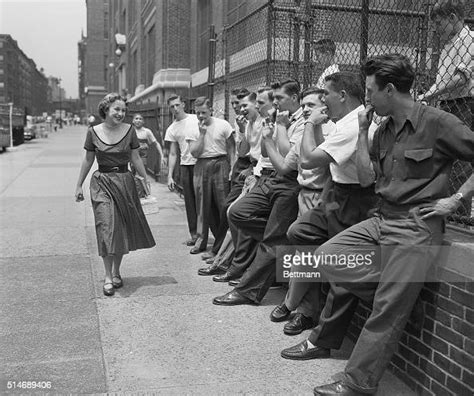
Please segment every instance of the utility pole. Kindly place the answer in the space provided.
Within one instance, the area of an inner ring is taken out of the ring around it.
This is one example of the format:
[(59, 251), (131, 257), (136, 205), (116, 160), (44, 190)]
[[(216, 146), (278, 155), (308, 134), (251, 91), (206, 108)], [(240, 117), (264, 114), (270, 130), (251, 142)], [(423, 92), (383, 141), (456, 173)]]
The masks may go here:
[(13, 125), (12, 121), (13, 115), (13, 102), (10, 102), (8, 103), (9, 107), (9, 123), (10, 141), (10, 147), (13, 147)]
[(61, 89), (60, 85), (62, 80), (60, 79), (62, 78), (58, 78), (58, 82), (59, 96), (59, 114), (60, 112), (59, 119), (59, 128), (62, 129), (62, 104), (61, 93)]

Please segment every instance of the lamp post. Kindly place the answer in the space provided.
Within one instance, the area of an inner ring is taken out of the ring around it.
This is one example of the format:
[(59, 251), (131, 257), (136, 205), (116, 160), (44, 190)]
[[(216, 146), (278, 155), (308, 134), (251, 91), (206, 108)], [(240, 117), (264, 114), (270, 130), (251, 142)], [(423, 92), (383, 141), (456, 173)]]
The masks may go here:
[(13, 113), (13, 102), (10, 102), (8, 103), (9, 107), (9, 123), (10, 141), (10, 147), (13, 147), (13, 125), (12, 121)]
[(61, 93), (61, 89), (60, 85), (62, 80), (60, 79), (62, 78), (58, 78), (59, 97), (59, 128), (62, 129), (62, 110)]

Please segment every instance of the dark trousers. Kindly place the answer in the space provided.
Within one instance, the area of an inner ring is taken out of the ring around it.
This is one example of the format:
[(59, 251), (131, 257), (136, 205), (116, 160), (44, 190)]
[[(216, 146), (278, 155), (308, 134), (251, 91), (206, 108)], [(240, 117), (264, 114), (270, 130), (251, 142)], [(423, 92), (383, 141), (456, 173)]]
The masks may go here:
[(231, 204), (238, 198), (242, 191), (246, 179), (240, 177), (240, 172), (252, 166), (249, 157), (239, 157), (232, 168), (230, 191), (226, 198), (222, 213), (220, 215), (220, 222), (218, 230), (215, 236), (215, 241), (212, 248), (212, 252), (216, 254), (218, 253), (226, 236), (229, 226), (227, 216), (227, 211)]
[[(346, 366), (345, 373), (347, 384), (360, 392), (375, 393), (378, 384), (397, 347), (399, 339), (422, 287), (427, 273), (437, 254), (443, 237), (444, 223), (442, 218), (437, 217), (421, 220), (418, 208), (413, 208), (409, 211), (383, 210), (378, 214), (341, 232), (320, 247), (315, 254), (346, 256), (355, 253), (372, 255), (373, 250), (378, 249), (379, 257), (369, 265), (357, 265), (353, 267), (333, 265), (321, 265), (319, 269), (323, 276), (357, 297), (373, 303), (372, 312), (365, 324)], [(340, 326), (346, 329), (351, 319), (351, 315), (336, 315), (332, 312), (335, 319), (333, 328)], [(328, 332), (318, 330), (319, 326), (314, 330), (319, 333), (315, 340), (310, 336), (310, 341), (322, 346), (329, 346), (324, 339)], [(336, 304), (332, 303), (332, 311), (343, 310), (351, 303), (347, 300)]]
[[(318, 208), (311, 209), (296, 220), (290, 227), (287, 234), (291, 245), (321, 245), (343, 230), (368, 218), (370, 211), (375, 208), (377, 200), (373, 186), (363, 188), (359, 185), (348, 185), (332, 183), (327, 194), (326, 201)], [(285, 305), (291, 310), (297, 309), (297, 312), (309, 317), (318, 318), (321, 307), (321, 283), (299, 281), (297, 278), (292, 278), (289, 283), (289, 288), (285, 300)], [(334, 291), (341, 297), (353, 300), (352, 304), (357, 305), (358, 299), (343, 289), (334, 287)], [(345, 337), (345, 329), (339, 328), (331, 328), (330, 331), (338, 340)], [(331, 298), (337, 298), (333, 294)], [(332, 323), (330, 318), (328, 323)]]
[(255, 258), (243, 275), (239, 284), (235, 289), (241, 294), (257, 302), (261, 301), (274, 281), (276, 270), (275, 266), (276, 254), (276, 246), (288, 244), (286, 232), (291, 223), (296, 219), (298, 211), (298, 194), (300, 188), (296, 180), (297, 172), (295, 171), (285, 176), (276, 176), (267, 178), (264, 182), (258, 184), (244, 197), (238, 201), (229, 211), (229, 221), (242, 232), (258, 242)]
[(186, 213), (189, 232), (192, 238), (197, 238), (197, 218), (196, 203), (195, 192), (193, 183), (194, 165), (180, 165), (180, 177), (183, 189)]
[(193, 180), (196, 197), (197, 221), (197, 231), (198, 239), (194, 245), (200, 249), (206, 249), (207, 245), (209, 229), (210, 228), (213, 234), (216, 235), (221, 221), (221, 213), (223, 213), (225, 200), (229, 191), (229, 183), (228, 179), (230, 167), (227, 156), (212, 158), (199, 158), (194, 167), (194, 175)]
[[(258, 241), (248, 234), (243, 231), (235, 224), (229, 220), (229, 227), (232, 237), (234, 248), (234, 256), (229, 268), (226, 271), (235, 277), (240, 277), (252, 263), (255, 257), (257, 251)], [(256, 184), (253, 189), (249, 191), (249, 193), (254, 189), (266, 183), (266, 180), (275, 172), (271, 171), (263, 171)]]

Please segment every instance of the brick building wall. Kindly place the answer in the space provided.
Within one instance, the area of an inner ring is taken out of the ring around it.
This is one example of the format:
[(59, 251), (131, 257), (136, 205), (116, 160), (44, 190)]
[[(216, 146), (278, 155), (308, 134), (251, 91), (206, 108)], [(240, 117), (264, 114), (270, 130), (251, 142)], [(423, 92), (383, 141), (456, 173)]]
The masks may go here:
[(87, 25), (86, 50), (84, 63), (85, 67), (84, 69), (85, 101), (86, 113), (98, 114), (97, 110), (98, 102), (102, 99), (106, 92), (107, 83), (106, 79), (107, 57), (105, 31), (107, 27), (105, 24), (105, 4), (103, 0), (86, 0), (87, 12)]
[(23, 109), (30, 115), (40, 115), (47, 110), (48, 96), (47, 97), (48, 87), (47, 79), (42, 71), (38, 70), (34, 61), (27, 56), (19, 47), (16, 41), (10, 35), (4, 34), (0, 34), (0, 102), (3, 103), (13, 102), (15, 107)]
[[(426, 283), (420, 295), (422, 311), (418, 310), (418, 314), (413, 314), (406, 326), (398, 346), (398, 351), (391, 360), (390, 369), (416, 392), (423, 395), (444, 395), (469, 396), (474, 394), (474, 342), (472, 338), (474, 334), (474, 277), (471, 269), (474, 250), (469, 235), (448, 232), (447, 239), (459, 241), (452, 244), (448, 255), (443, 255), (441, 259), (448, 263), (448, 268), (436, 267), (439, 282)], [(348, 332), (348, 338), (356, 341), (365, 322), (372, 309), (366, 303), (360, 303)], [(424, 319), (421, 327), (421, 318)]]

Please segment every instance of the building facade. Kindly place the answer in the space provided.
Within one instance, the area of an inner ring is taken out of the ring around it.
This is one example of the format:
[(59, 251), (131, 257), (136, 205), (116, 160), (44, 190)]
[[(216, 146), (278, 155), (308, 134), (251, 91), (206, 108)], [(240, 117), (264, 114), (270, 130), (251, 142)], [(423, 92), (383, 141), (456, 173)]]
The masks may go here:
[(0, 34), (0, 103), (6, 103), (13, 102), (15, 107), (24, 109), (26, 114), (35, 116), (40, 115), (48, 110), (48, 81), (44, 74), (42, 69), (38, 70), (34, 61), (27, 56), (19, 47), (16, 41), (9, 34)]
[(82, 37), (78, 45), (80, 70), (79, 77), (80, 97), (83, 101), (85, 110), (87, 114), (97, 114), (97, 105), (107, 92), (107, 83), (108, 73), (107, 69), (108, 61), (108, 53), (107, 48), (109, 39), (108, 20), (109, 2), (101, 0), (86, 0), (87, 14), (87, 33), (86, 37)]

